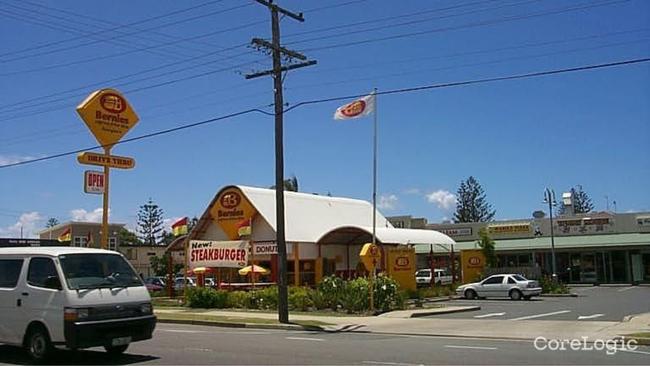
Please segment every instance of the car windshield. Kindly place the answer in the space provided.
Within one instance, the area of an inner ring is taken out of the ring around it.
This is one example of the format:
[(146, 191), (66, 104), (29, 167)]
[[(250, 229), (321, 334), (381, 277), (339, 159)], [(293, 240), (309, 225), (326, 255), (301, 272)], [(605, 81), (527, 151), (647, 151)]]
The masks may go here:
[(430, 270), (421, 270), (416, 272), (416, 277), (429, 277), (430, 275)]
[(516, 280), (521, 282), (522, 281), (526, 281), (528, 280), (524, 277), (520, 275), (513, 275), (512, 277)]
[(60, 255), (59, 258), (66, 282), (69, 288), (74, 289), (84, 289), (105, 288), (126, 287), (143, 286), (142, 281), (127, 262), (120, 255), (114, 254), (107, 254), (94, 253), (90, 254), (74, 254)]

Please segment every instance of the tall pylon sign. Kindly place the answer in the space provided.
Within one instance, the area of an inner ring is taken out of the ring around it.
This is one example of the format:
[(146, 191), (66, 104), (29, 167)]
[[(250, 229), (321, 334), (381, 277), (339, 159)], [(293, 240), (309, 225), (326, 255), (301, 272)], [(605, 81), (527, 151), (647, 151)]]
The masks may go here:
[(108, 249), (108, 217), (109, 195), (109, 177), (110, 167), (125, 169), (130, 169), (134, 167), (135, 161), (129, 157), (110, 156), (111, 148), (140, 120), (131, 106), (121, 93), (114, 89), (101, 89), (90, 94), (76, 109), (79, 115), (104, 150), (104, 155), (90, 152), (84, 152), (78, 155), (78, 162), (82, 164), (99, 165), (104, 167), (104, 182), (101, 249)]

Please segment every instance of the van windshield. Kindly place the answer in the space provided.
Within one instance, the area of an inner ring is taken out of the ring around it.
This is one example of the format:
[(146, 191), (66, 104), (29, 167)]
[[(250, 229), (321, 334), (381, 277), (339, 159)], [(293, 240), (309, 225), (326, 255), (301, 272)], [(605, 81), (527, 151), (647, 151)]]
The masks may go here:
[(70, 289), (84, 289), (125, 287), (143, 286), (142, 281), (127, 262), (120, 255), (112, 254), (105, 254), (93, 253), (91, 254), (74, 254), (60, 255), (59, 258), (65, 279)]

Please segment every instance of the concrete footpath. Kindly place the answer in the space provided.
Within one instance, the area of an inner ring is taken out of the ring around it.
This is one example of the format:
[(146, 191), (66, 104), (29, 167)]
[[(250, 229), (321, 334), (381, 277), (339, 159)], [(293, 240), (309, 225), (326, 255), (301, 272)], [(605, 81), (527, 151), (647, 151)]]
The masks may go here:
[[(159, 322), (166, 322), (237, 327), (275, 329), (303, 329), (333, 332), (366, 332), (391, 334), (514, 339), (532, 340), (540, 336), (549, 339), (580, 339), (587, 336), (588, 341), (614, 339), (627, 334), (643, 332), (650, 332), (650, 312), (631, 317), (622, 322), (598, 321), (507, 320), (420, 318), (435, 313), (476, 310), (474, 307), (450, 307), (397, 311), (375, 316), (337, 316), (298, 314), (289, 314), (290, 322), (311, 322), (328, 325), (304, 326), (296, 324), (277, 324), (277, 313), (177, 308), (156, 308), (155, 312), (159, 317)], [(220, 319), (213, 321), (201, 321), (201, 317), (208, 318), (212, 317)]]

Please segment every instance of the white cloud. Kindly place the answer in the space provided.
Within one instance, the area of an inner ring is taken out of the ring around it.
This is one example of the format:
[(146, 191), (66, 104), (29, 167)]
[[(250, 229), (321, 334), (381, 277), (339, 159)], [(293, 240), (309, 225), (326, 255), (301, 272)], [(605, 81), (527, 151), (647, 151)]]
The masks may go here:
[(456, 201), (456, 196), (448, 191), (446, 190), (438, 190), (426, 195), (427, 201), (435, 204), (440, 208), (445, 210), (449, 210), (455, 207)]
[(34, 157), (30, 156), (5, 155), (0, 155), (0, 166), (8, 165), (34, 159)]
[(394, 210), (398, 201), (398, 197), (393, 194), (389, 194), (391, 195), (383, 195), (381, 196), (377, 205), (379, 209), (388, 210)]
[[(98, 208), (89, 212), (84, 209), (73, 209), (70, 213), (73, 221), (88, 222), (93, 222), (100, 223), (102, 220), (102, 216), (103, 210), (102, 208)], [(108, 214), (110, 222), (110, 208)]]
[(21, 228), (22, 230), (22, 236), (26, 238), (36, 238), (38, 233), (36, 233), (39, 222), (43, 219), (38, 212), (29, 212), (21, 215), (18, 221), (14, 224), (8, 227), (4, 228), (0, 228), (0, 235), (7, 237), (19, 238), (21, 235)]

